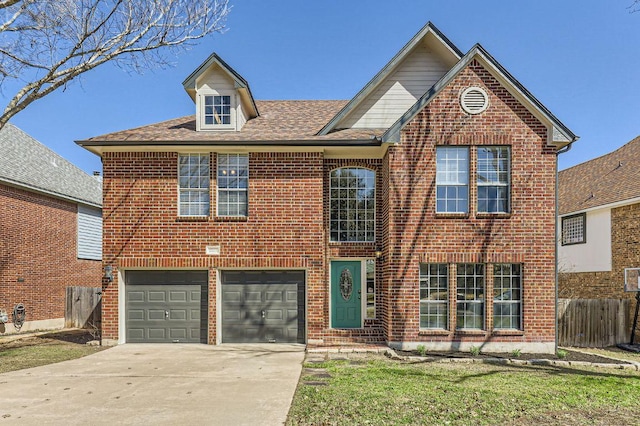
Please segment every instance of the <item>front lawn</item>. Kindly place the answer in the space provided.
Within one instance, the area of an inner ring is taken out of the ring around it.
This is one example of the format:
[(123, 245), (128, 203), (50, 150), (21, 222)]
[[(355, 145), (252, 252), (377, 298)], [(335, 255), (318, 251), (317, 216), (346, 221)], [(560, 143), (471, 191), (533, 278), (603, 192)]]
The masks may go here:
[(481, 425), (514, 424), (525, 425), (638, 424), (636, 415), (640, 393), (640, 373), (634, 370), (623, 370), (595, 368), (563, 368), (552, 366), (509, 366), (485, 364), (441, 363), (409, 363), (389, 360), (381, 356), (368, 355), (361, 360), (329, 361), (323, 364), (307, 364), (294, 398), (287, 424), (351, 424), (462, 425), (477, 424)]

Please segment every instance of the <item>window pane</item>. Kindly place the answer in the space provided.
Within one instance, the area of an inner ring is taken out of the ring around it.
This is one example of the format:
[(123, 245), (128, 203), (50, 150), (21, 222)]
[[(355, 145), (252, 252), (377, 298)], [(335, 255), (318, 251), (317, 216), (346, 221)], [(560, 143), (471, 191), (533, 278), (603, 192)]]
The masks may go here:
[(571, 216), (562, 218), (562, 245), (568, 244), (585, 243), (586, 241), (585, 235), (586, 217), (585, 213), (579, 215)]
[(440, 213), (468, 213), (468, 173), (469, 167), (467, 147), (436, 147), (436, 211)]
[(510, 167), (509, 163), (510, 153), (510, 147), (477, 147), (477, 154), (478, 159), (477, 170), (478, 202), (478, 212), (485, 213), (507, 213), (509, 210), (509, 185)]
[(218, 216), (247, 216), (248, 208), (248, 177), (249, 173), (248, 158), (248, 154), (218, 154), (217, 170), (218, 196)]
[(494, 329), (522, 329), (522, 322), (521, 309), (522, 303), (521, 294), (521, 265), (517, 264), (496, 264), (494, 267)]
[(421, 264), (419, 277), (420, 283), (420, 328), (426, 328), (448, 329), (448, 269), (447, 264)]
[(181, 154), (178, 156), (179, 172), (179, 176), (178, 180), (179, 188), (179, 210), (178, 214), (181, 216), (208, 216), (209, 212), (209, 192), (208, 190), (210, 178), (209, 173), (209, 154)]
[[(330, 186), (330, 217), (337, 219), (330, 222), (331, 228), (330, 235), (332, 241), (375, 241), (375, 172), (369, 169), (355, 168), (342, 168), (331, 171), (329, 182)], [(348, 229), (349, 233), (337, 232)]]
[(484, 329), (484, 264), (457, 264), (456, 306), (457, 318), (456, 324), (457, 328), (476, 329)]

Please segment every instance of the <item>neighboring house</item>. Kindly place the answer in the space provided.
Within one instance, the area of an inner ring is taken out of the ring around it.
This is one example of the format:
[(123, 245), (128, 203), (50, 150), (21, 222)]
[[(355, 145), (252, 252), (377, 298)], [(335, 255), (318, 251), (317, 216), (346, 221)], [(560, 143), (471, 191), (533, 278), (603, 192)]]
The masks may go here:
[(558, 246), (559, 296), (563, 298), (635, 298), (635, 293), (624, 293), (624, 268), (640, 268), (640, 136), (620, 148), (608, 154), (559, 172), (559, 242)]
[(101, 181), (85, 173), (13, 125), (7, 123), (0, 131), (0, 310), (7, 311), (9, 324), (0, 324), (0, 332), (5, 333), (16, 331), (13, 325), (13, 312), (16, 305), (23, 304), (26, 313), (21, 331), (64, 327), (65, 310), (65, 288), (69, 286), (82, 286), (99, 287), (101, 283)]
[(113, 273), (103, 286), (103, 343), (132, 342), (294, 342), (318, 345), (381, 343), (404, 348), (450, 349), (517, 350), (528, 352), (555, 351), (555, 207), (556, 157), (559, 150), (578, 139), (478, 44), (465, 54), (429, 23), (350, 101), (254, 101), (248, 82), (218, 56), (213, 54), (182, 83), (195, 104), (194, 115), (77, 142), (102, 157), (104, 172), (104, 262)]

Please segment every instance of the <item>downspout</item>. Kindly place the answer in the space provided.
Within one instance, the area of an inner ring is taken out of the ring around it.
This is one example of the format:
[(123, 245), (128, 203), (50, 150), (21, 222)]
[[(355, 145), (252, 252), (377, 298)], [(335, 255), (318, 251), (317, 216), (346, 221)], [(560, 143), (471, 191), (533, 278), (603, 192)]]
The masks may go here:
[(558, 349), (558, 313), (557, 309), (558, 305), (558, 251), (558, 201), (559, 201), (558, 194), (559, 183), (558, 168), (558, 156), (571, 150), (573, 142), (577, 141), (579, 137), (575, 137), (570, 143), (556, 152), (555, 177), (555, 205), (554, 228), (554, 258), (555, 266), (554, 264), (555, 276), (555, 296), (554, 319), (555, 349), (556, 353)]

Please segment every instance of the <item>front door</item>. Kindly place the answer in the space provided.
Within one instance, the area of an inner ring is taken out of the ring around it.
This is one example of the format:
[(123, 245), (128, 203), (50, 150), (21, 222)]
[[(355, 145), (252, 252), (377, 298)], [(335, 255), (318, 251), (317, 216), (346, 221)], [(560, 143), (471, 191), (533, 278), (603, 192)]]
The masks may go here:
[(331, 261), (331, 297), (332, 307), (331, 311), (333, 328), (361, 328), (361, 261)]

